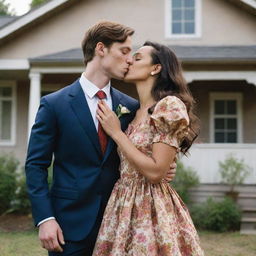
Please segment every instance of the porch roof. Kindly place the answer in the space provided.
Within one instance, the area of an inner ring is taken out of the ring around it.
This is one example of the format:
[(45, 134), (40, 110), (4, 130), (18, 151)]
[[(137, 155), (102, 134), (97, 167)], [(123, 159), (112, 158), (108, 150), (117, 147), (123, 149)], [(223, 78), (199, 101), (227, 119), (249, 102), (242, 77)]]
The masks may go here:
[[(239, 62), (256, 63), (256, 45), (244, 46), (180, 46), (174, 45), (168, 47), (176, 53), (176, 55), (184, 62), (208, 62), (212, 63), (215, 62), (219, 63), (234, 62), (238, 61)], [(58, 52), (52, 54), (40, 56), (33, 58), (29, 59), (31, 64), (42, 63), (64, 63), (62, 62), (71, 63), (82, 63), (83, 59), (83, 54), (81, 48), (75, 48), (64, 51)]]

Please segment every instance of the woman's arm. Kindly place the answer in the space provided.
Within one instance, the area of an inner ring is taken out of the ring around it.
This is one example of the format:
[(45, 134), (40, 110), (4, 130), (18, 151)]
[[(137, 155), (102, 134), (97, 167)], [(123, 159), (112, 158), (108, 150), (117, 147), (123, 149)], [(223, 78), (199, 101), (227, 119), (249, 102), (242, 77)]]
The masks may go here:
[(152, 183), (157, 183), (167, 176), (166, 175), (170, 168), (170, 164), (174, 161), (177, 151), (176, 148), (163, 143), (154, 143), (151, 157), (147, 156), (135, 147), (125, 134), (122, 131), (120, 127), (120, 122), (115, 113), (109, 109), (105, 102), (101, 101), (99, 104), (99, 108), (97, 111), (97, 117), (104, 129), (107, 134), (114, 140), (130, 163), (132, 165), (144, 176)]

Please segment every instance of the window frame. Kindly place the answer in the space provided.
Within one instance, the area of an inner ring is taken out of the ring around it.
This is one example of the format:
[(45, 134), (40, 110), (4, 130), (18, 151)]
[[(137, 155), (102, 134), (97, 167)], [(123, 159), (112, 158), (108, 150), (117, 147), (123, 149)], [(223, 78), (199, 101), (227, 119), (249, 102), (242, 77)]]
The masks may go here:
[(192, 38), (190, 39), (196, 38), (200, 38), (201, 36), (201, 29), (202, 25), (201, 21), (202, 11), (202, 5), (201, 0), (195, 0), (195, 33), (193, 34), (173, 34), (171, 30), (172, 22), (172, 13), (171, 9), (172, 3), (173, 0), (165, 0), (165, 37), (168, 39), (175, 39)]
[[(17, 94), (16, 90), (17, 86), (16, 87), (16, 82), (12, 81), (7, 81), (1, 80), (0, 83), (0, 87), (10, 87), (12, 90), (12, 95), (10, 98), (12, 106), (11, 115), (11, 130), (10, 132), (11, 136), (10, 140), (1, 140), (1, 137), (0, 140), (0, 146), (15, 146), (16, 144), (16, 133), (17, 115)], [(0, 102), (2, 100), (1, 96), (0, 98)]]
[[(242, 105), (242, 99), (243, 101), (242, 93), (238, 93), (220, 92), (213, 92), (215, 93), (210, 93), (210, 143), (219, 144), (234, 144), (243, 143), (243, 124)], [(215, 134), (214, 125), (214, 121), (215, 117), (214, 110), (214, 101), (216, 100), (235, 100), (237, 103), (237, 115), (236, 113), (237, 119), (237, 142), (233, 143), (224, 142), (220, 143), (218, 141), (218, 143), (214, 141), (214, 132)]]

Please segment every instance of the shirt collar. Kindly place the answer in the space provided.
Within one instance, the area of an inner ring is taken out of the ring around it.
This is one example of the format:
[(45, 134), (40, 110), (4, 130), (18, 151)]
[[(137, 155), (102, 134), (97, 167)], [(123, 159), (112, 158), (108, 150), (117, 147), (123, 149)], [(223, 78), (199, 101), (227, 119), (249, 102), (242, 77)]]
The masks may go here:
[[(90, 99), (92, 99), (95, 95), (100, 89), (99, 88), (85, 77), (84, 73), (82, 73), (82, 74), (79, 81), (84, 92), (85, 93), (87, 94)], [(101, 90), (105, 92), (106, 96), (106, 98), (109, 98), (110, 96), (110, 80), (109, 83), (103, 88)]]

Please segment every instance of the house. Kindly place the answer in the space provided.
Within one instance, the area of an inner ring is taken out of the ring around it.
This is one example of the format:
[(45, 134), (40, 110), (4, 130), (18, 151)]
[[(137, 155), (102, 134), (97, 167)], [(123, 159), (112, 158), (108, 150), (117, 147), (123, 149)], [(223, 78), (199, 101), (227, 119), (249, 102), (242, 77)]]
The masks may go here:
[[(52, 0), (20, 17), (0, 17), (0, 152), (13, 152), (24, 165), (28, 136), (36, 114), (41, 96), (59, 89), (67, 85), (79, 77), (84, 68), (80, 46), (85, 31), (96, 22), (103, 19), (115, 21), (132, 26), (136, 31), (134, 38), (134, 48), (138, 48), (146, 40), (158, 41), (167, 45), (174, 50), (182, 62), (186, 78), (193, 94), (198, 102), (198, 114), (201, 120), (201, 133), (197, 142), (191, 149), (191, 156), (182, 160), (185, 164), (193, 167), (199, 175), (202, 184), (214, 184), (219, 183), (218, 162), (223, 160), (231, 151), (238, 158), (243, 158), (252, 169), (250, 176), (244, 182), (252, 187), (256, 184), (256, 0), (132, 0), (128, 1), (116, 0), (103, 1), (99, 0)], [(135, 88), (118, 81), (113, 81), (114, 86), (136, 98)]]
[[(79, 77), (84, 68), (80, 46), (85, 31), (96, 22), (105, 19), (119, 22), (135, 28), (136, 33), (133, 37), (135, 50), (146, 40), (157, 41), (168, 45), (182, 61), (185, 77), (197, 102), (197, 111), (201, 121), (201, 132), (196, 144), (192, 147), (190, 156), (181, 158), (185, 165), (193, 167), (200, 177), (201, 186), (192, 192), (196, 201), (202, 201), (208, 196), (222, 197), (227, 188), (218, 184), (220, 180), (218, 163), (231, 153), (239, 159), (243, 158), (252, 170), (245, 182), (246, 186), (240, 186), (240, 204), (249, 215), (256, 211), (256, 73), (256, 0), (132, 0), (128, 1), (116, 0), (52, 0), (20, 17), (0, 17), (0, 153), (12, 152), (24, 166), (28, 137), (42, 96), (64, 87)], [(136, 98), (135, 88), (120, 81), (112, 81), (113, 86)], [(255, 228), (248, 228), (254, 222), (245, 218), (243, 224), (247, 233), (256, 233)]]

